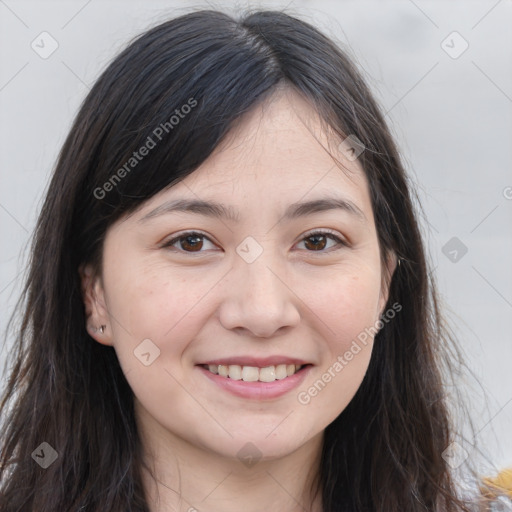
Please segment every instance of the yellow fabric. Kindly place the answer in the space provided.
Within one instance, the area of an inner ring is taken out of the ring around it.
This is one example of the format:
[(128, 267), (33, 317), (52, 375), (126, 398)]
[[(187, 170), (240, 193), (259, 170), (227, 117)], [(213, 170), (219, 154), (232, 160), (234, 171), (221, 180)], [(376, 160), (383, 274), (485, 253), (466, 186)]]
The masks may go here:
[(503, 470), (495, 477), (487, 477), (482, 479), (481, 491), (483, 496), (493, 498), (503, 495), (512, 498), (512, 467)]

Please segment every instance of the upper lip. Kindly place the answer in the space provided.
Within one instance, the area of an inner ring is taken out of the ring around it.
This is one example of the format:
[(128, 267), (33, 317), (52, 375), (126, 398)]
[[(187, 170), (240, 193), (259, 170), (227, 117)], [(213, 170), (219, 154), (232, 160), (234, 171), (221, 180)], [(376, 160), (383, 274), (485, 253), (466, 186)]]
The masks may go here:
[(263, 358), (259, 358), (251, 356), (239, 356), (222, 358), (206, 361), (199, 364), (214, 365), (224, 365), (228, 366), (231, 365), (250, 366), (263, 368), (269, 366), (275, 366), (281, 364), (289, 364), (302, 365), (311, 364), (303, 360), (286, 356), (274, 355), (276, 356), (270, 356)]

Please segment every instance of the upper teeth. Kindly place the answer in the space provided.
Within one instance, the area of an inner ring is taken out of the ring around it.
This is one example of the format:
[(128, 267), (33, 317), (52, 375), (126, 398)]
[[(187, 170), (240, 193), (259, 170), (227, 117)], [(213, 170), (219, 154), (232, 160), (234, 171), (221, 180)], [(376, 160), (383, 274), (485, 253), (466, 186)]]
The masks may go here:
[(248, 382), (253, 382), (257, 381), (266, 382), (272, 382), (277, 379), (280, 380), (292, 375), (298, 371), (301, 367), (301, 365), (289, 364), (281, 364), (276, 366), (269, 366), (262, 368), (249, 366), (231, 365), (204, 365), (212, 373), (235, 380), (242, 380)]

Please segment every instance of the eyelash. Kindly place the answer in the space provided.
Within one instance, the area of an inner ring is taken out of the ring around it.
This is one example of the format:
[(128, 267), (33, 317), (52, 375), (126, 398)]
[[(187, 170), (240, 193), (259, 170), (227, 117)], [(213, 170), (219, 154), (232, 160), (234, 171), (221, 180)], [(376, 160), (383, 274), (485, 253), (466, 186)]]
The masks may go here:
[[(176, 252), (180, 252), (190, 254), (200, 254), (206, 251), (186, 251), (181, 249), (177, 249), (172, 247), (175, 243), (185, 238), (194, 236), (203, 238), (213, 243), (206, 235), (200, 232), (192, 231), (185, 232), (174, 238), (166, 242), (162, 246), (162, 248), (176, 249)], [(338, 236), (333, 231), (326, 229), (322, 230), (317, 230), (306, 234), (299, 242), (299, 243), (309, 238), (320, 235), (327, 235), (328, 238), (337, 242), (342, 247), (347, 247), (350, 245)], [(312, 253), (324, 253), (333, 252), (332, 248), (327, 250), (311, 251), (305, 251)], [(341, 250), (339, 247), (333, 251)]]

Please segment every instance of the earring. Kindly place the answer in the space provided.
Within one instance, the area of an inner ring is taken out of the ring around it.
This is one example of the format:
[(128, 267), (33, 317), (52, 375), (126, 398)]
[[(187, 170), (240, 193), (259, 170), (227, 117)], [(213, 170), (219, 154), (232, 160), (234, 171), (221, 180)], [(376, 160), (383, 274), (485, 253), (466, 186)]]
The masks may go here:
[(97, 333), (99, 331), (102, 335), (104, 332), (106, 327), (105, 325), (101, 325), (100, 327), (95, 329)]

